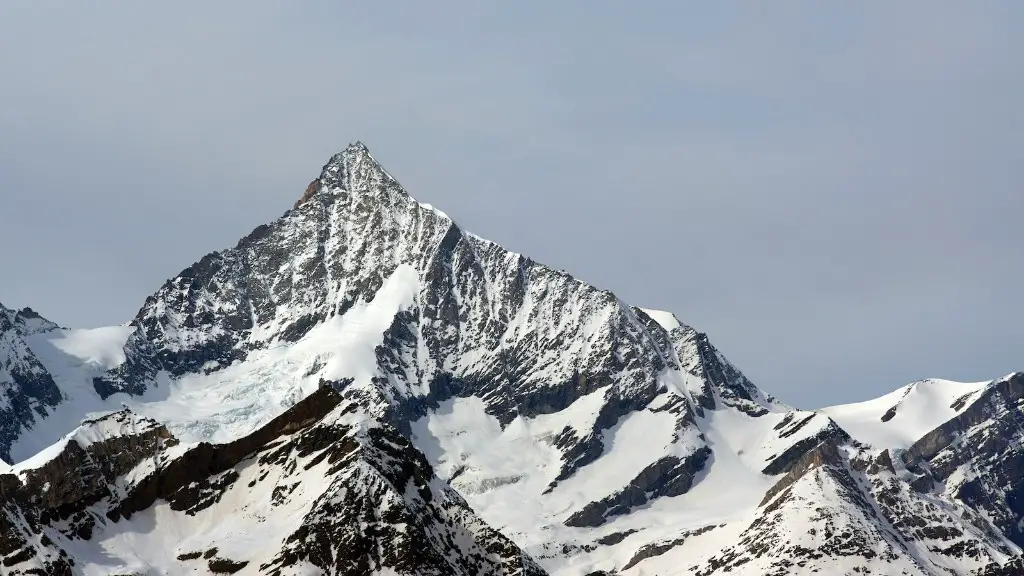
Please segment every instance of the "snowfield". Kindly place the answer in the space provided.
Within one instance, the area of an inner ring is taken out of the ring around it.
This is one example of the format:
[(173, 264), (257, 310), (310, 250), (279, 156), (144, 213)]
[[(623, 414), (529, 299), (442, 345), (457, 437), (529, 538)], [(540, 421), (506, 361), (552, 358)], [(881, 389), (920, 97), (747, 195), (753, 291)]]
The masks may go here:
[(879, 398), (862, 402), (824, 408), (819, 411), (833, 419), (856, 439), (879, 448), (907, 448), (926, 434), (956, 416), (984, 391), (990, 382), (965, 383), (936, 379), (926, 379), (906, 386)]

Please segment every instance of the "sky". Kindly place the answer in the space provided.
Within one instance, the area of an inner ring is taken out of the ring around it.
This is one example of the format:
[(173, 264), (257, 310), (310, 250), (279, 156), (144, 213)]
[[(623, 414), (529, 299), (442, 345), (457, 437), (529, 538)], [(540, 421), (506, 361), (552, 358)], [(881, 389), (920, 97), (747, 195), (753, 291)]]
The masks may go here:
[(286, 211), (332, 154), (359, 139), (416, 199), (440, 207), (464, 228), (619, 295), (630, 304), (668, 310), (702, 331), (757, 384), (795, 406), (810, 407), (867, 399), (925, 377), (981, 381), (1024, 368), (1024, 254), (1021, 231), (1024, 199), (1024, 5), (1014, 0), (977, 2), (592, 2), (450, 2), (335, 3), (331, 2), (3, 3), (0, 14), (0, 301), (8, 307), (30, 306), (62, 325), (86, 327), (127, 322), (166, 278)]

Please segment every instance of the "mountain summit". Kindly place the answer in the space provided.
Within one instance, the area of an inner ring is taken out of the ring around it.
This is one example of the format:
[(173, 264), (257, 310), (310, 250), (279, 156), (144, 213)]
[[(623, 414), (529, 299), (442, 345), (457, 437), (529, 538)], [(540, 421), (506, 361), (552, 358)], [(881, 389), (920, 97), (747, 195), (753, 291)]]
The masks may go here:
[(1020, 561), (1024, 374), (976, 384), (924, 381), (874, 401), (813, 411), (795, 410), (756, 387), (700, 332), (665, 312), (629, 306), (613, 294), (465, 232), (442, 212), (414, 200), (358, 142), (331, 158), (288, 213), (248, 234), (232, 248), (209, 254), (158, 288), (126, 326), (85, 330), (63, 329), (36, 316), (0, 308), (0, 522), (0, 557), (7, 574), (559, 574), (1001, 574)]

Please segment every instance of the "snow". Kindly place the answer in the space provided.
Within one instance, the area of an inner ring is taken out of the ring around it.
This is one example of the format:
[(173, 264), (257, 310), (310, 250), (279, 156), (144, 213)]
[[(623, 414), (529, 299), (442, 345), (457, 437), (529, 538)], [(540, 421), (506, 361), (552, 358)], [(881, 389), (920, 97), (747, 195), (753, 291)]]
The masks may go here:
[(743, 413), (726, 408), (710, 411), (700, 424), (708, 445), (714, 452), (713, 459), (688, 493), (656, 503), (653, 508), (685, 509), (690, 520), (688, 528), (697, 528), (710, 524), (730, 521), (743, 518), (759, 503), (764, 493), (778, 480), (760, 473), (764, 465), (762, 451), (772, 451), (774, 447), (768, 440), (772, 435), (772, 427), (778, 421), (770, 416), (753, 418)]
[(34, 355), (52, 376), (65, 397), (64, 401), (53, 408), (46, 419), (37, 419), (36, 424), (18, 438), (11, 448), (11, 454), (14, 464), (22, 461), (64, 438), (66, 434), (83, 420), (121, 409), (121, 400), (127, 398), (120, 394), (103, 401), (96, 393), (91, 380), (124, 361), (124, 344), (133, 329), (125, 325), (94, 329), (60, 329), (32, 334), (24, 338)]
[[(516, 531), (523, 531), (538, 520), (536, 498), (557, 475), (560, 453), (550, 443), (573, 416), (548, 415), (533, 419), (518, 418), (503, 429), (495, 418), (485, 413), (482, 399), (471, 397), (445, 401), (436, 412), (415, 422), (412, 427), (414, 443), (425, 453), (439, 477), (451, 479), (452, 485), (464, 495), (485, 520), (498, 527), (509, 525)], [(602, 393), (598, 392), (580, 399), (569, 408), (577, 419), (587, 420), (596, 418)]]
[(390, 327), (396, 314), (409, 308), (414, 302), (419, 290), (419, 278), (415, 268), (407, 264), (402, 264), (387, 278), (370, 304), (361, 303), (341, 317), (335, 317), (315, 330), (315, 334), (303, 343), (303, 347), (335, 349), (334, 356), (322, 376), (330, 381), (348, 377), (358, 380), (368, 380), (378, 371), (375, 350), (382, 340), (384, 332)]
[(155, 426), (154, 422), (143, 419), (132, 413), (118, 415), (111, 415), (97, 420), (84, 423), (67, 434), (59, 440), (28, 458), (19, 462), (11, 468), (14, 473), (18, 473), (39, 467), (57, 457), (71, 441), (85, 449), (94, 443), (121, 436), (136, 435), (151, 429)]
[(618, 546), (602, 547), (583, 561), (579, 558), (570, 561), (569, 565), (555, 569), (558, 574), (584, 575), (593, 570), (620, 570), (643, 544), (677, 540), (683, 533), (711, 526), (716, 528), (702, 534), (688, 537), (680, 544), (662, 554), (645, 560), (622, 573), (633, 576), (685, 573), (689, 568), (736, 541), (737, 537), (753, 518), (763, 494), (778, 480), (760, 473), (763, 463), (760, 453), (774, 449), (769, 439), (772, 435), (772, 428), (783, 415), (771, 415), (755, 418), (728, 408), (707, 411), (698, 423), (708, 444), (714, 451), (713, 458), (698, 475), (692, 488), (685, 494), (669, 498), (659, 498), (629, 515), (617, 519), (608, 526), (607, 533), (634, 529), (643, 536), (625, 540)]
[[(808, 565), (807, 572), (838, 574), (854, 574), (863, 571), (859, 566), (869, 567), (863, 572), (870, 574), (924, 574), (915, 561), (906, 555), (897, 555), (894, 560), (886, 557), (898, 550), (885, 532), (886, 524), (879, 525), (873, 518), (868, 518), (861, 509), (846, 506), (846, 488), (819, 467), (803, 476), (791, 486), (791, 495), (781, 509), (785, 518), (785, 523), (768, 532), (767, 537), (778, 535), (773, 549), (729, 572), (743, 576), (765, 574), (770, 564), (780, 560), (793, 560), (782, 556), (783, 546), (799, 546), (813, 551), (829, 544), (842, 546), (841, 542), (852, 535), (863, 535), (873, 553), (870, 557), (833, 554), (820, 559), (805, 560), (803, 565)], [(764, 509), (759, 512), (769, 520), (773, 514)]]
[(640, 309), (667, 331), (671, 331), (682, 326), (682, 325), (673, 313), (667, 311), (642, 308)]
[[(168, 504), (161, 502), (118, 522), (98, 525), (98, 533), (89, 541), (73, 540), (62, 543), (84, 564), (81, 569), (82, 576), (103, 576), (113, 573), (133, 573), (176, 576), (205, 573), (206, 560), (180, 561), (176, 556), (189, 552), (201, 552), (217, 547), (217, 557), (234, 559), (253, 558), (266, 561), (281, 548), (284, 538), (298, 529), (304, 516), (319, 495), (326, 490), (328, 463), (323, 462), (284, 482), (301, 482), (288, 499), (273, 504), (272, 492), (282, 471), (278, 469), (262, 481), (254, 482), (261, 472), (254, 459), (235, 467), (240, 475), (215, 505), (192, 515), (172, 510)], [(251, 561), (240, 575), (258, 573), (260, 561)]]
[[(513, 538), (555, 575), (581, 576), (600, 569), (618, 570), (630, 560), (640, 546), (658, 540), (673, 540), (682, 532), (720, 524), (727, 525), (690, 539), (666, 554), (638, 564), (626, 574), (659, 574), (667, 565), (678, 571), (682, 557), (693, 564), (732, 542), (748, 522), (766, 490), (778, 480), (761, 474), (763, 452), (777, 448), (765, 440), (783, 414), (754, 418), (728, 408), (708, 411), (698, 425), (716, 454), (689, 492), (680, 496), (659, 498), (598, 528), (566, 527), (563, 520), (590, 502), (601, 499), (625, 487), (646, 466), (667, 454), (687, 455), (700, 443), (693, 427), (674, 443), (675, 420), (669, 413), (644, 410), (631, 413), (601, 435), (606, 452), (548, 493), (548, 485), (559, 471), (561, 453), (551, 442), (566, 426), (582, 432), (591, 429), (604, 400), (604, 389), (578, 399), (563, 412), (528, 418), (518, 417), (503, 429), (497, 420), (484, 412), (485, 404), (478, 398), (455, 398), (442, 403), (438, 410), (416, 421), (412, 427), (414, 443), (423, 451), (441, 478), (453, 478), (450, 482), (486, 522)], [(591, 543), (600, 536), (637, 529), (638, 533), (615, 545), (599, 545), (589, 552), (567, 556), (559, 552), (562, 543)], [(651, 402), (652, 409), (665, 405), (669, 392)]]
[[(708, 532), (686, 537), (684, 543), (662, 554), (644, 560), (621, 574), (628, 576), (663, 576), (673, 574), (689, 574), (691, 566), (700, 564), (723, 548), (735, 543), (745, 527), (740, 521), (729, 524), (719, 525)], [(666, 534), (664, 540), (673, 540), (679, 537), (680, 532)]]
[(51, 345), (71, 357), (79, 359), (83, 364), (96, 366), (105, 370), (114, 368), (125, 361), (124, 346), (126, 341), (135, 328), (131, 326), (126, 325), (91, 329), (59, 330), (47, 337)]
[[(58, 327), (56, 325), (42, 317), (32, 317), (18, 314), (17, 319), (23, 334), (28, 335), (51, 330)], [(11, 310), (9, 316), (13, 320), (16, 315)]]
[(156, 385), (139, 398), (118, 393), (102, 401), (96, 393), (91, 380), (124, 361), (124, 344), (134, 328), (126, 326), (81, 330), (58, 330), (33, 335), (26, 339), (36, 356), (56, 380), (67, 399), (16, 441), (10, 452), (15, 463), (24, 460), (62, 439), (68, 429), (83, 420), (128, 407), (134, 412), (162, 422), (182, 441), (226, 442), (249, 433), (314, 391), (322, 380), (349, 378), (367, 385), (376, 372), (375, 350), (396, 314), (412, 305), (419, 288), (417, 271), (412, 266), (402, 264), (385, 280), (372, 302), (359, 302), (343, 315), (330, 318), (313, 329), (296, 343), (287, 343), (252, 352), (246, 360), (209, 374), (197, 373), (172, 380), (161, 374)]
[[(596, 570), (620, 570), (644, 544), (674, 541), (687, 532), (713, 526), (709, 532), (691, 536), (664, 553), (643, 561), (623, 573), (634, 576), (674, 573), (699, 563), (732, 544), (756, 516), (761, 498), (778, 479), (760, 473), (767, 462), (798, 441), (821, 431), (831, 418), (858, 439), (880, 447), (904, 447), (957, 413), (949, 406), (964, 394), (978, 395), (987, 383), (964, 384), (940, 380), (921, 381), (872, 401), (791, 414), (791, 423), (774, 430), (790, 413), (779, 407), (756, 419), (721, 403), (679, 432), (675, 416), (663, 409), (674, 394), (688, 399), (703, 386), (703, 379), (670, 367), (657, 376), (659, 384), (668, 390), (643, 410), (631, 412), (600, 434), (604, 454), (549, 490), (562, 465), (562, 453), (553, 440), (568, 428), (583, 438), (592, 432), (609, 390), (602, 389), (582, 397), (560, 412), (527, 418), (520, 416), (503, 428), (477, 397), (450, 399), (412, 425), (413, 440), (436, 469), (490, 525), (504, 532), (558, 576), (581, 576)], [(31, 335), (26, 341), (69, 399), (14, 444), (15, 466), (0, 462), (0, 473), (20, 472), (47, 462), (72, 441), (84, 444), (129, 431), (106, 420), (65, 433), (69, 423), (125, 407), (166, 424), (186, 444), (203, 440), (223, 443), (250, 432), (316, 389), (320, 380), (353, 379), (355, 385), (368, 385), (377, 372), (376, 349), (397, 313), (415, 306), (420, 287), (416, 268), (402, 264), (385, 280), (375, 297), (315, 326), (299, 341), (251, 351), (246, 360), (206, 374), (192, 374), (173, 380), (163, 374), (143, 397), (115, 395), (102, 402), (92, 388), (92, 378), (124, 362), (123, 345), (133, 328), (123, 326), (84, 330), (53, 330)], [(178, 554), (218, 547), (224, 557), (250, 557), (249, 549), (280, 550), (281, 538), (295, 530), (307, 508), (324, 489), (313, 478), (321, 468), (312, 469), (290, 505), (280, 508), (260, 508), (270, 494), (233, 487), (216, 506), (191, 518), (161, 504), (100, 530), (92, 542), (69, 543), (86, 576), (127, 570), (147, 574), (191, 574), (196, 567), (176, 560)], [(686, 456), (705, 443), (714, 454), (687, 494), (657, 498), (597, 528), (566, 527), (565, 519), (586, 505), (621, 490), (646, 466), (667, 455)], [(564, 349), (541, 351), (542, 360), (553, 363), (560, 355), (586, 356), (605, 344), (598, 339), (613, 318), (614, 307), (585, 308), (577, 303), (553, 314), (550, 326), (520, 314), (512, 318), (503, 340), (507, 342), (538, 329), (558, 330), (577, 325), (579, 338), (566, 342)], [(614, 545), (600, 545), (567, 554), (562, 546), (591, 546), (599, 537), (632, 530), (636, 532)], [(669, 332), (682, 326), (671, 312), (642, 310)], [(493, 351), (469, 349), (460, 361), (467, 365), (484, 362)], [(249, 473), (243, 464), (236, 487), (247, 486)], [(134, 479), (152, 471), (144, 464), (130, 474)], [(883, 424), (880, 417), (895, 405), (896, 416)], [(807, 419), (803, 427), (785, 438), (779, 436)], [(800, 531), (800, 517), (790, 527)]]
[[(603, 390), (580, 398), (563, 412), (530, 418), (518, 417), (503, 429), (495, 418), (485, 413), (483, 400), (476, 398), (459, 398), (445, 401), (437, 411), (413, 423), (413, 442), (424, 451), (439, 477), (446, 479), (463, 495), (484, 521), (526, 546), (542, 546), (556, 536), (566, 537), (572, 530), (561, 524), (565, 517), (589, 501), (577, 490), (559, 490), (545, 495), (546, 488), (559, 472), (561, 453), (552, 443), (555, 436), (567, 426), (582, 430), (591, 427), (603, 400)], [(596, 475), (591, 477), (591, 490), (606, 495), (622, 487)]]
[[(881, 397), (863, 402), (827, 407), (818, 411), (829, 416), (856, 439), (877, 448), (905, 449), (929, 432), (951, 419), (968, 406), (991, 382), (965, 383), (939, 379), (928, 379), (913, 383)], [(964, 396), (969, 396), (958, 411), (951, 406)], [(895, 416), (883, 422), (882, 417), (895, 406)]]
[(56, 442), (44, 448), (30, 457), (17, 463), (9, 468), (12, 473), (20, 473), (27, 470), (37, 468), (57, 457), (72, 439), (77, 429)]
[[(555, 493), (565, 494), (571, 501), (585, 503), (596, 501), (628, 485), (638, 472), (667, 454), (683, 451), (672, 449), (675, 418), (667, 412), (638, 411), (620, 419), (616, 425), (601, 434), (605, 450), (602, 457), (559, 485)], [(688, 455), (692, 449), (681, 455)]]
[(451, 219), (446, 213), (439, 209), (435, 207), (431, 204), (423, 202), (417, 203), (424, 209), (431, 211), (439, 216), (444, 219), (451, 220)]
[[(666, 454), (686, 455), (700, 443), (692, 426), (678, 443), (673, 441), (675, 421), (669, 413), (644, 410), (631, 413), (601, 435), (606, 453), (546, 494), (547, 487), (560, 470), (561, 454), (551, 441), (568, 426), (582, 436), (592, 430), (606, 397), (603, 389), (583, 397), (561, 412), (529, 418), (519, 417), (503, 429), (478, 397), (451, 399), (412, 426), (414, 440), (442, 476), (465, 497), (484, 520), (516, 540), (554, 572), (566, 576), (582, 575), (596, 569), (621, 569), (644, 543), (674, 540), (680, 533), (713, 525), (718, 526), (632, 568), (627, 575), (660, 574), (684, 561), (691, 566), (731, 543), (750, 521), (764, 492), (778, 479), (761, 475), (765, 461), (799, 439), (817, 432), (828, 419), (810, 422), (794, 436), (781, 440), (773, 429), (787, 414), (780, 412), (754, 418), (720, 404), (697, 423), (715, 454), (688, 494), (658, 499), (597, 529), (566, 528), (563, 520), (579, 509), (624, 487), (640, 470)], [(391, 274), (371, 303), (358, 303), (344, 315), (322, 322), (297, 342), (252, 352), (247, 360), (208, 374), (195, 374), (173, 381), (166, 380), (142, 398), (113, 397), (100, 403), (91, 389), (91, 374), (124, 360), (115, 352), (129, 333), (124, 327), (37, 335), (32, 343), (47, 367), (58, 374), (65, 392), (83, 401), (79, 408), (112, 410), (123, 404), (166, 424), (184, 441), (228, 441), (255, 428), (314, 390), (320, 378), (370, 380), (376, 366), (375, 349), (396, 313), (414, 304), (419, 285), (415, 270), (404, 265)], [(101, 537), (105, 560), (97, 559), (84, 574), (101, 574), (112, 566), (127, 566), (145, 573), (172, 561), (176, 554), (216, 542), (224, 550), (261, 545), (251, 531), (271, 529), (263, 522), (214, 530), (212, 518), (199, 522), (171, 513), (163, 504), (117, 525)], [(908, 419), (921, 416), (908, 409), (935, 409), (914, 400), (919, 396), (952, 400), (971, 389), (946, 386), (942, 395), (915, 393), (913, 384), (882, 403), (856, 405), (876, 423), (886, 408), (902, 398)], [(552, 542), (585, 543), (603, 535), (628, 530), (640, 531), (615, 546), (599, 546), (592, 552), (567, 556), (546, 552)], [(678, 395), (700, 385), (687, 374), (671, 369), (659, 379)], [(16, 468), (20, 470), (45, 462), (81, 431), (77, 430)], [(583, 310), (573, 310), (589, 334), (608, 321), (605, 310), (585, 318)], [(821, 411), (843, 415), (848, 425), (856, 411), (846, 406)], [(645, 313), (671, 327), (674, 316)], [(650, 405), (656, 409), (668, 399), (667, 394)], [(797, 413), (794, 423), (815, 414)], [(20, 444), (18, 453), (23, 456), (29, 446)], [(69, 377), (80, 385), (66, 387)], [(237, 506), (247, 498), (239, 492)]]
[(321, 379), (333, 381), (351, 377), (356, 384), (368, 385), (376, 372), (376, 350), (396, 314), (412, 305), (418, 290), (417, 270), (408, 265), (400, 265), (385, 281), (372, 302), (359, 302), (343, 315), (333, 317), (314, 327), (299, 341), (252, 352), (246, 360), (208, 374), (190, 374), (170, 382), (166, 397), (152, 401), (127, 399), (125, 403), (135, 411), (165, 423), (175, 436), (185, 441), (226, 442), (248, 433), (270, 420), (315, 390)]

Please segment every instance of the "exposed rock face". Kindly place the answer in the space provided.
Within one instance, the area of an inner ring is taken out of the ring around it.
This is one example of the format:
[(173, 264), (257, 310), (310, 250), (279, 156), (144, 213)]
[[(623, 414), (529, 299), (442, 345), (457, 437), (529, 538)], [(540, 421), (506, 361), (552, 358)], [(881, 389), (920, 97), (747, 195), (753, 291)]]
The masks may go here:
[[(795, 442), (782, 453), (776, 457), (762, 470), (765, 475), (775, 475), (789, 471), (795, 465), (810, 451), (823, 442), (840, 442), (849, 440), (849, 434), (830, 421), (823, 429), (812, 435)], [(812, 414), (799, 422), (789, 430), (784, 430), (779, 434), (783, 438), (789, 437), (787, 432), (799, 430), (803, 425), (815, 418)]]
[(908, 468), (919, 470), (921, 474), (914, 486), (926, 493), (939, 491), (986, 515), (1006, 537), (1018, 546), (1024, 546), (1024, 447), (1024, 374), (1018, 373), (995, 382), (958, 416), (924, 436), (902, 456)]
[(719, 351), (710, 343), (707, 335), (687, 326), (681, 326), (671, 331), (670, 335), (684, 369), (701, 378), (707, 384), (699, 391), (698, 404), (705, 408), (715, 408), (715, 395), (710, 392), (716, 391), (720, 402), (755, 416), (767, 413), (766, 405), (775, 404), (775, 399), (761, 391), (723, 357)]
[(789, 487), (804, 476), (809, 470), (826, 465), (842, 467), (844, 459), (836, 443), (829, 441), (825, 441), (818, 444), (815, 448), (805, 452), (793, 462), (788, 473), (777, 482), (765, 495), (761, 502), (761, 506), (768, 504), (777, 494)]
[(669, 456), (664, 457), (644, 469), (623, 489), (601, 500), (590, 504), (567, 519), (565, 524), (577, 527), (600, 526), (613, 516), (630, 513), (631, 509), (644, 505), (654, 497), (681, 495), (688, 491), (692, 485), (696, 475), (704, 466), (712, 451), (705, 447), (685, 459)]
[(372, 573), (387, 568), (401, 574), (431, 575), (460, 574), (492, 574), (541, 575), (543, 571), (509, 540), (477, 519), (463, 500), (437, 480), (425, 458), (394, 428), (384, 425), (363, 430), (347, 428), (341, 441), (324, 446), (330, 473), (338, 478), (305, 515), (299, 529), (286, 538), (284, 550), (262, 567), (271, 575), (289, 574), (297, 564), (308, 563), (328, 573), (354, 576)]

